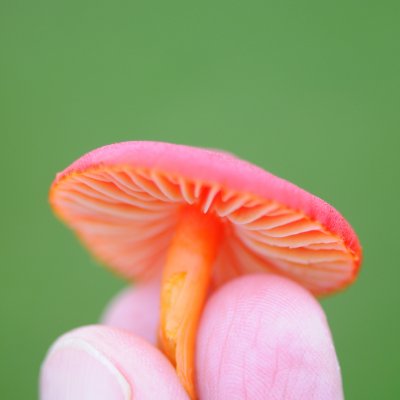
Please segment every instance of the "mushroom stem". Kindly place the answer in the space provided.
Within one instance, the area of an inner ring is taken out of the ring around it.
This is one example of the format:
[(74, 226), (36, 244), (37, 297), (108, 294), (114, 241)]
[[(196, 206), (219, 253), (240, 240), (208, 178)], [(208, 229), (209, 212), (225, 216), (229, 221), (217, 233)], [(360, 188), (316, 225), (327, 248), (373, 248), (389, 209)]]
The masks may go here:
[(198, 324), (208, 291), (211, 277), (212, 267), (217, 255), (219, 245), (222, 235), (222, 224), (214, 214), (204, 214), (198, 207), (190, 206), (182, 209), (180, 220), (177, 225), (175, 233), (168, 251), (163, 274), (161, 293), (161, 310), (159, 340), (161, 349), (176, 368), (178, 376), (192, 400), (196, 399), (195, 382), (195, 341)]

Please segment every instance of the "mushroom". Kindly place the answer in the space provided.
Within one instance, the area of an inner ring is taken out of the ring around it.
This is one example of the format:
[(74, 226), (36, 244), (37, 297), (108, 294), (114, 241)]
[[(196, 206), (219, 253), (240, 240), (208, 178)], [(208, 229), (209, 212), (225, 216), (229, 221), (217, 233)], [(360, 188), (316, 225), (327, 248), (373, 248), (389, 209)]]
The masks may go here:
[(317, 296), (330, 294), (342, 289), (354, 281), (361, 263), (361, 248), (356, 235), (344, 218), (330, 205), (294, 185), (232, 155), (222, 152), (166, 143), (144, 141), (119, 143), (103, 147), (86, 154), (57, 176), (50, 190), (50, 202), (56, 214), (75, 231), (78, 237), (96, 258), (129, 280), (148, 280), (162, 275), (159, 340), (159, 346), (175, 367), (180, 380), (192, 399), (196, 398), (194, 374), (195, 340), (198, 323), (209, 291), (242, 274), (261, 272), (283, 275), (299, 283)]

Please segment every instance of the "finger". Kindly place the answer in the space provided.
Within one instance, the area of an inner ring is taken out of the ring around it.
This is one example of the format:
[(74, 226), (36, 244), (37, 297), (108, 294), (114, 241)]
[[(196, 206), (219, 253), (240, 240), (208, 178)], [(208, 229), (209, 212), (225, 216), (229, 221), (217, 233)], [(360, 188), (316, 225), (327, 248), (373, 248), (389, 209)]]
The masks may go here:
[(126, 332), (113, 328), (101, 326), (89, 326), (72, 331), (59, 338), (49, 351), (41, 370), (40, 395), (41, 400), (82, 400), (86, 399), (107, 400), (155, 399), (166, 400), (189, 400), (180, 384), (173, 368), (161, 353), (145, 341)]
[(199, 328), (197, 347), (197, 385), (201, 399), (278, 399), (337, 400), (343, 398), (340, 370), (325, 316), (320, 306), (308, 292), (296, 284), (283, 278), (267, 275), (250, 275), (231, 282), (215, 293), (207, 303)]
[(160, 311), (159, 312), (160, 294), (160, 282), (155, 281), (136, 285), (132, 288), (126, 289), (114, 298), (106, 309), (101, 322), (106, 325), (115, 327), (126, 330), (139, 336), (145, 339), (150, 343), (155, 345), (157, 341), (157, 335)]

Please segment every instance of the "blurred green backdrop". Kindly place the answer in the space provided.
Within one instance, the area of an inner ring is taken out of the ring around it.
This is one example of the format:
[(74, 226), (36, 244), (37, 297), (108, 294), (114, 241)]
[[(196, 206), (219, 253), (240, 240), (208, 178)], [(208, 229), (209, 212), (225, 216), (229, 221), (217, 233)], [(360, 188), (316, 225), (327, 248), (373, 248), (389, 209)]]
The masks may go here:
[(47, 191), (54, 175), (80, 155), (100, 145), (126, 140), (151, 139), (226, 149), (294, 182), (330, 202), (348, 218), (360, 236), (365, 259), (359, 281), (346, 292), (323, 301), (331, 326), (343, 372), (345, 392), (348, 399), (400, 399), (399, 360), (399, 293), (400, 267), (394, 250), (398, 245), (399, 154), (400, 58), (399, 2), (337, 1), (249, 1), (245, 2), (225, 1), (196, 2), (184, 1), (38, 1), (0, 0), (0, 101), (1, 169), (4, 173), (0, 201), (3, 212), (1, 224), (0, 337), (0, 397), (6, 399), (36, 398), (39, 366), (49, 345), (61, 333), (77, 326), (96, 322), (107, 301), (125, 284), (95, 264), (70, 233), (53, 217), (47, 203)]

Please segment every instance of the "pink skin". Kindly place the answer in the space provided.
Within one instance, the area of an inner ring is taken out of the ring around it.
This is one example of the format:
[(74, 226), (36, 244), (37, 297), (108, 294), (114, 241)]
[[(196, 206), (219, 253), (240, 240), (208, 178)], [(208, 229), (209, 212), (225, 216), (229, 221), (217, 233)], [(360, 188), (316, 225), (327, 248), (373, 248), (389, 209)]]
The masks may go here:
[[(213, 294), (206, 305), (199, 328), (197, 342), (197, 387), (200, 400), (223, 399), (276, 399), (339, 400), (343, 398), (340, 370), (325, 315), (316, 300), (300, 286), (286, 279), (269, 275), (249, 275), (232, 281)], [(180, 384), (174, 370), (163, 355), (155, 347), (155, 328), (158, 323), (158, 292), (155, 285), (149, 285), (126, 291), (112, 302), (105, 315), (103, 325), (80, 328), (64, 335), (52, 346), (42, 367), (40, 391), (42, 400), (89, 399), (136, 399), (182, 400), (188, 398)]]

